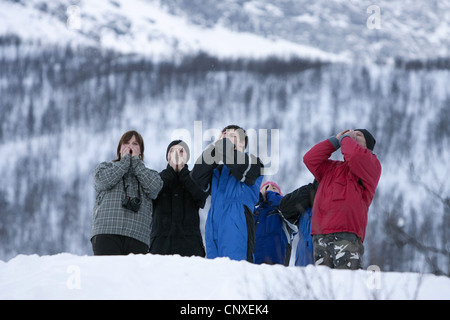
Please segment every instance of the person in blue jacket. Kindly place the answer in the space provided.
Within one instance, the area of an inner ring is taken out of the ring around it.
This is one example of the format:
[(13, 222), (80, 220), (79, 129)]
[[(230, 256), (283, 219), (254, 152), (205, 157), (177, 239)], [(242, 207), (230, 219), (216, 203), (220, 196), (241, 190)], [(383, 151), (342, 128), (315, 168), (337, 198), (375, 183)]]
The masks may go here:
[(297, 228), (286, 220), (283, 216), (280, 210), (280, 204), (283, 200), (283, 195), (279, 186), (274, 181), (267, 181), (260, 187), (260, 200), (254, 210), (254, 217), (256, 229), (255, 263), (260, 264), (264, 263), (271, 264), (280, 264), (288, 266), (290, 260), (293, 236), (297, 232)]
[(280, 210), (285, 218), (290, 222), (298, 225), (298, 238), (299, 240), (297, 245), (295, 263), (296, 266), (305, 266), (309, 264), (314, 264), (313, 246), (311, 232), (312, 206), (313, 208), (314, 198), (318, 187), (318, 183), (315, 179), (313, 182), (303, 186), (290, 193), (285, 196), (280, 204)]
[(252, 214), (252, 209), (258, 201), (259, 190), (262, 180), (261, 170), (263, 165), (260, 159), (245, 152), (248, 142), (248, 138), (245, 132), (240, 126), (230, 125), (223, 129), (217, 141), (206, 148), (196, 162), (191, 173), (191, 177), (200, 188), (211, 195), (211, 203), (207, 218), (205, 229), (206, 258), (227, 257), (234, 260), (245, 260), (253, 263), (253, 257), (255, 242), (255, 232)]

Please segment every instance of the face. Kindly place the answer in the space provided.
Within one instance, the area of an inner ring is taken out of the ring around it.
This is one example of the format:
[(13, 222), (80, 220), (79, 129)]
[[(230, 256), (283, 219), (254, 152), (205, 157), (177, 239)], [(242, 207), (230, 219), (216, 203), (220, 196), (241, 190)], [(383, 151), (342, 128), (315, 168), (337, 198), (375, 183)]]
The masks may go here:
[(234, 129), (228, 129), (222, 133), (221, 137), (223, 138), (227, 138), (231, 140), (234, 143), (236, 150), (243, 152), (245, 151), (245, 139), (241, 140), (240, 137), (239, 132)]
[(133, 155), (140, 155), (141, 153), (140, 146), (135, 136), (133, 135), (131, 139), (129, 141), (125, 141), (122, 145), (121, 149), (123, 150), (128, 147), (132, 150)]
[(270, 183), (268, 184), (267, 184), (260, 189), (260, 193), (263, 195), (264, 201), (267, 201), (267, 196), (266, 198), (267, 191), (272, 191), (278, 193), (279, 193), (278, 189), (272, 184)]
[(355, 135), (354, 138), (356, 142), (362, 146), (362, 147), (367, 148), (366, 141), (364, 135), (361, 131), (354, 131)]
[(277, 192), (277, 193), (279, 192), (277, 188), (273, 185), (271, 184), (269, 184), (265, 187), (267, 187), (266, 192), (269, 191)]
[(123, 155), (131, 152), (132, 156), (138, 156), (142, 161), (144, 158), (144, 142), (141, 135), (137, 132), (133, 130), (124, 133), (121, 138), (118, 144), (117, 149), (117, 159), (112, 161), (120, 161)]
[(169, 162), (172, 162), (176, 164), (186, 163), (187, 161), (187, 153), (183, 147), (179, 145), (175, 145), (170, 148), (168, 155)]

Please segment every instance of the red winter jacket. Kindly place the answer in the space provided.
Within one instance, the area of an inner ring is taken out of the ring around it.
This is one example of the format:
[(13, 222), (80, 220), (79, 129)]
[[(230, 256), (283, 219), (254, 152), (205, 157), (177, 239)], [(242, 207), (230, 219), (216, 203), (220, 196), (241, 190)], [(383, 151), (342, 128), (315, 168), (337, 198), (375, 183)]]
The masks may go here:
[[(319, 183), (319, 187), (314, 200), (311, 234), (326, 234), (338, 232), (349, 232), (357, 235), (364, 241), (367, 222), (368, 209), (372, 201), (381, 173), (381, 165), (375, 154), (360, 145), (350, 137), (344, 137), (341, 142), (341, 149), (345, 161), (328, 160), (336, 148), (330, 140), (321, 141), (305, 154), (303, 160), (307, 167)], [(334, 138), (337, 145), (339, 140)]]

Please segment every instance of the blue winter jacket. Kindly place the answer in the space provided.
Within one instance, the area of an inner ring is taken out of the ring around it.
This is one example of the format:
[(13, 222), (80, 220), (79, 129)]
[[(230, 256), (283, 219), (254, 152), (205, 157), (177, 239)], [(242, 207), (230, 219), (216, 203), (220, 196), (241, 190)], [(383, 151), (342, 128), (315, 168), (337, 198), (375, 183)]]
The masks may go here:
[(308, 208), (304, 213), (300, 215), (298, 225), (299, 231), (298, 236), (299, 234), (299, 240), (297, 246), (296, 253), (295, 266), (305, 266), (309, 264), (314, 264), (313, 246), (312, 241), (311, 230), (312, 208)]
[(279, 210), (280, 201), (282, 200), (283, 196), (273, 191), (267, 191), (266, 195), (267, 200), (265, 203), (261, 192), (260, 194), (260, 202), (255, 206), (254, 217), (256, 228), (255, 262), (255, 263), (259, 264), (263, 263), (288, 265), (290, 256), (291, 249), (290, 240), (283, 227), (284, 220)]
[[(223, 160), (224, 164), (219, 165), (217, 160), (213, 164), (204, 159), (211, 159), (215, 157), (217, 143), (208, 147), (197, 161), (191, 173), (192, 179), (205, 191), (211, 193), (211, 203), (207, 218), (205, 229), (206, 258), (225, 257), (235, 260), (245, 260), (253, 262), (253, 256), (255, 241), (255, 235), (252, 211), (258, 200), (259, 190), (262, 181), (261, 170), (262, 164), (259, 158), (234, 150), (221, 150), (218, 160)], [(241, 162), (237, 161), (231, 164), (225, 161), (227, 157), (234, 156), (235, 160), (240, 157)]]

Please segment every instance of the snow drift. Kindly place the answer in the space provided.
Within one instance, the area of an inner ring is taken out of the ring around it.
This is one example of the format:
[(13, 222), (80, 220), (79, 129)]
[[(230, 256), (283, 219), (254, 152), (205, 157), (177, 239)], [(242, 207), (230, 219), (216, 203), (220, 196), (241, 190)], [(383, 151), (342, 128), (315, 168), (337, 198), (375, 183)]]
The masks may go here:
[(380, 272), (375, 266), (369, 270), (333, 270), (326, 267), (286, 267), (278, 265), (257, 265), (242, 261), (232, 261), (227, 258), (219, 258), (212, 260), (196, 257), (147, 255), (111, 256), (79, 256), (65, 253), (51, 256), (19, 255), (7, 262), (0, 261), (0, 299), (150, 299), (173, 300), (224, 300), (324, 299), (450, 299), (450, 278), (428, 274)]

